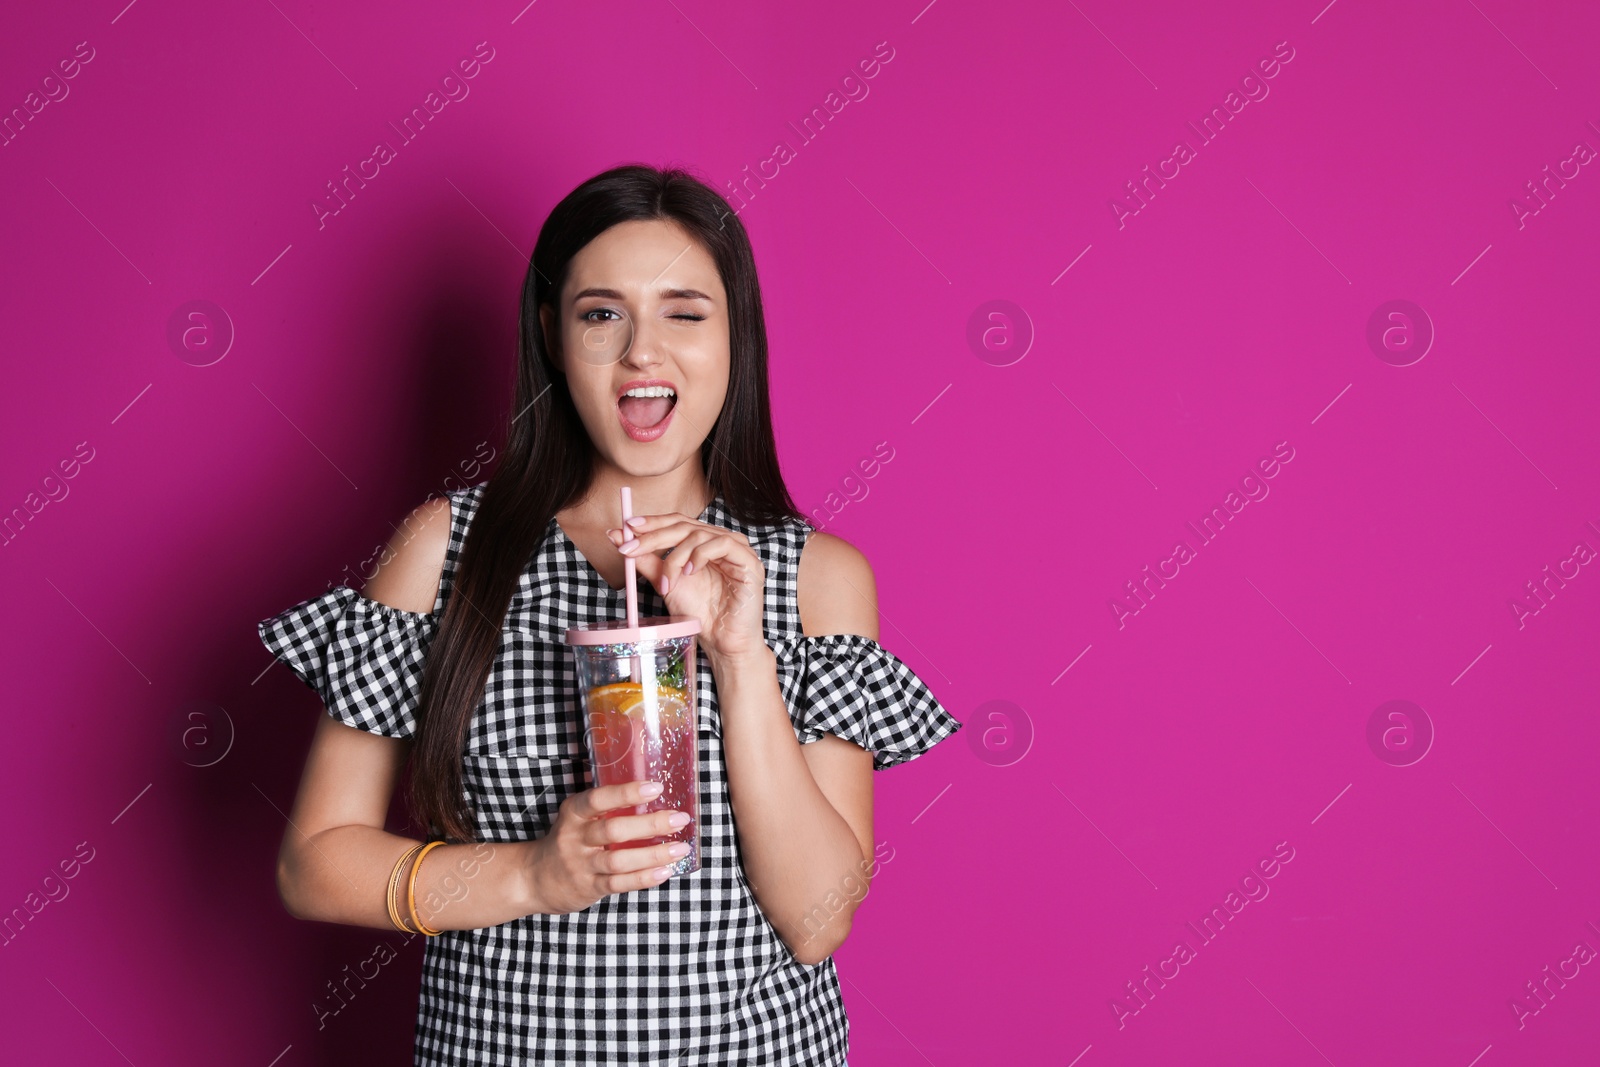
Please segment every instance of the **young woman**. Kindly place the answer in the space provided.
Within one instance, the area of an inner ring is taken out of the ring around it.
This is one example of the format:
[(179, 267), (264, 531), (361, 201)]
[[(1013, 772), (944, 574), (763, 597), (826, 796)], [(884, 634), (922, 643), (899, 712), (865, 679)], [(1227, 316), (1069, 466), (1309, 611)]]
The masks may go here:
[[(767, 396), (766, 335), (752, 252), (743, 226), (716, 192), (683, 171), (623, 165), (586, 181), (558, 204), (541, 229), (523, 289), (519, 372), (505, 456), (488, 481), (426, 502), (409, 516), (361, 594), (343, 585), (258, 624), (263, 642), (325, 701), (278, 863), (279, 894), (294, 917), (426, 934), (414, 1045), (416, 1064), (776, 1064), (836, 1067), (846, 1061), (848, 1026), (833, 956), (882, 856), (872, 826), (872, 772), (912, 759), (961, 727), (906, 665), (879, 645), (873, 572), (856, 548), (806, 523), (780, 477)], [(700, 870), (667, 877), (678, 854), (669, 844), (607, 849), (606, 844), (681, 833), (672, 810), (651, 811), (641, 782), (590, 789), (571, 652), (563, 632), (625, 615), (625, 550), (636, 560), (640, 614), (698, 617)], [(403, 768), (424, 842), (384, 829), (392, 795)], [(619, 487), (632, 487), (634, 542), (623, 546)]]

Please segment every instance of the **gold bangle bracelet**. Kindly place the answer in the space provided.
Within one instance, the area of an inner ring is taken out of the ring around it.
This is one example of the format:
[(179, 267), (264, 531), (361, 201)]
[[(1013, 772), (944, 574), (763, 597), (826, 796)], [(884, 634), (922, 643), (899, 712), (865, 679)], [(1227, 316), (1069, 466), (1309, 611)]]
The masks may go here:
[(428, 852), (434, 848), (446, 844), (443, 840), (429, 842), (422, 847), (412, 864), (407, 898), (410, 916), (418, 931), (429, 937), (437, 936), (444, 931), (431, 929), (424, 924), (416, 911), (415, 888), (421, 862)]
[(386, 891), (386, 904), (391, 922), (398, 930), (408, 933), (418, 932), (408, 926), (399, 912), (397, 897), (398, 886), (406, 864), (422, 846), (420, 842), (406, 850), (396, 863), (390, 877)]
[(386, 905), (391, 923), (400, 931), (413, 934), (418, 932), (407, 925), (399, 912), (397, 899), (398, 887), (405, 865), (423, 846), (420, 842), (411, 846), (397, 861), (389, 879), (386, 891)]

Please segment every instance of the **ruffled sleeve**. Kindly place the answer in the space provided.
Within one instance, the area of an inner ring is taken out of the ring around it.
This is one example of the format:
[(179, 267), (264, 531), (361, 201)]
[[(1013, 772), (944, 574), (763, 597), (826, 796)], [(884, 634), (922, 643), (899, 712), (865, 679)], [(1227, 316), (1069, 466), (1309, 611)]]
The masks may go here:
[(800, 743), (816, 742), (824, 733), (840, 736), (873, 753), (873, 770), (882, 770), (919, 756), (964, 725), (952, 717), (908, 666), (872, 639), (852, 634), (786, 637), (774, 643), (780, 682)]
[(405, 738), (415, 733), (414, 713), (419, 696), (425, 655), (438, 628), (438, 617), (401, 610), (361, 596), (347, 586), (340, 586), (258, 623), (258, 633), (265, 646), (321, 697), (328, 713), (350, 726), (388, 737)]

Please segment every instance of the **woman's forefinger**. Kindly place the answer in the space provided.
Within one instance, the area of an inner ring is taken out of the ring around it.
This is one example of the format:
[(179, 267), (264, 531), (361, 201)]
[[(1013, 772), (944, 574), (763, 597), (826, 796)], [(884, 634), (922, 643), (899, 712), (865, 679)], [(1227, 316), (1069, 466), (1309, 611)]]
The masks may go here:
[(626, 539), (630, 533), (636, 547), (629, 553), (637, 556), (649, 552), (659, 553), (677, 545), (691, 532), (699, 527), (698, 523), (684, 516), (672, 515), (644, 516), (646, 525), (607, 530), (607, 536), (620, 548), (627, 548), (629, 543)]

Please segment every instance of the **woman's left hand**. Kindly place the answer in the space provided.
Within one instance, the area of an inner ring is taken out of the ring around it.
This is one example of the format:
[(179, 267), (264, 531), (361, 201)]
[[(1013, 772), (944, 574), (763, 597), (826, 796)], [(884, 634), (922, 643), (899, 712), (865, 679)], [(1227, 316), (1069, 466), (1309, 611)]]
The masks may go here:
[[(692, 616), (701, 620), (700, 644), (710, 659), (734, 659), (766, 649), (762, 622), (766, 571), (759, 557), (743, 534), (677, 513), (637, 516), (644, 521), (631, 525), (634, 541), (626, 544), (621, 530), (607, 530), (608, 539), (636, 561), (636, 572), (663, 594), (670, 614)], [(670, 549), (670, 555), (664, 559), (659, 554)]]

